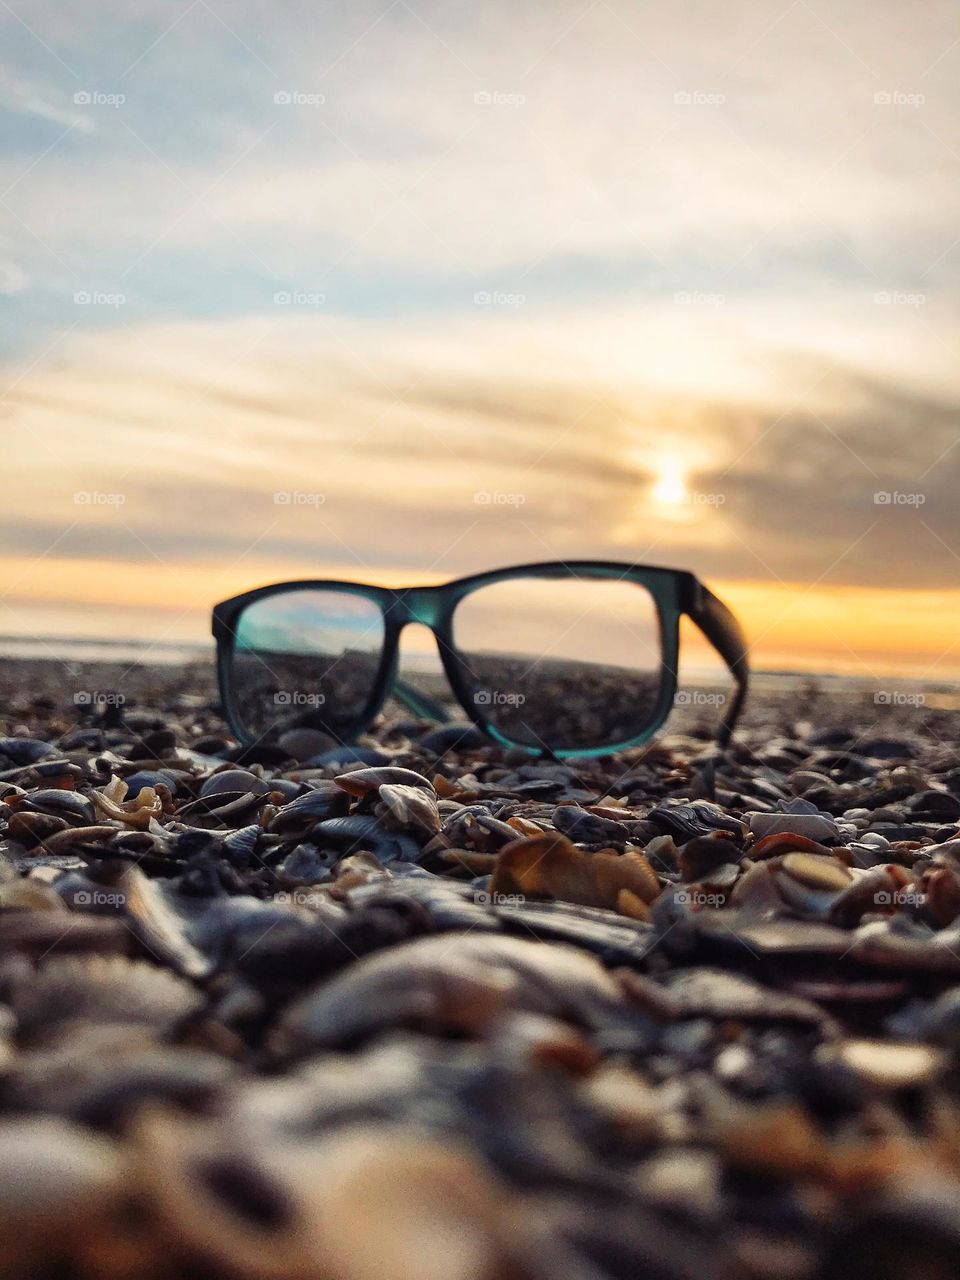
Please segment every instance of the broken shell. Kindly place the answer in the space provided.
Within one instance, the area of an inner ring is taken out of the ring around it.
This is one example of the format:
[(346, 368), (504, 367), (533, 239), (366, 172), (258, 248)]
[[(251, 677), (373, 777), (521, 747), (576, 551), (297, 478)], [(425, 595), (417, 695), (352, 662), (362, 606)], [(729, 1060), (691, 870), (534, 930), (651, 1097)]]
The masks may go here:
[(491, 884), (493, 894), (526, 894), (616, 910), (621, 891), (627, 890), (644, 903), (652, 902), (660, 890), (659, 880), (643, 853), (636, 849), (622, 855), (604, 852), (586, 853), (578, 849), (563, 835), (544, 835), (536, 838), (514, 841), (500, 851)]
[(436, 799), (431, 787), (429, 792), (422, 787), (403, 784), (385, 783), (380, 785), (378, 815), (386, 817), (391, 826), (401, 830), (409, 829), (428, 838), (440, 830), (440, 820)]

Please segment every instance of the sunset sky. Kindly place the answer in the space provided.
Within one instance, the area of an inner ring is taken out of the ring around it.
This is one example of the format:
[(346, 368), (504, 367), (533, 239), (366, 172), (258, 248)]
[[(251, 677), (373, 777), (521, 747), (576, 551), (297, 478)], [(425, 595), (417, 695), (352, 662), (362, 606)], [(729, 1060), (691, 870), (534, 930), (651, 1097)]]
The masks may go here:
[(390, 583), (429, 582), (526, 560), (599, 557), (692, 568), (735, 607), (753, 641), (757, 666), (954, 678), (960, 671), (960, 228), (960, 22), (954, 3), (626, 3), (619, 0), (496, 0), (487, 4), (206, 0), (0, 0), (0, 426), (4, 483), (0, 522), (0, 633), (204, 639), (212, 602), (268, 580), (324, 575)]

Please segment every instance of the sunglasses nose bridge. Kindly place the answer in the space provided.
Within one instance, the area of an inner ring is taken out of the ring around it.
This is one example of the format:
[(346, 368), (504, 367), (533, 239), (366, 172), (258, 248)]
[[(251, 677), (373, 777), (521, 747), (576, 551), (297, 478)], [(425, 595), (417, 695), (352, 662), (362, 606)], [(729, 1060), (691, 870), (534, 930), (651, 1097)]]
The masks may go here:
[(436, 626), (440, 611), (440, 603), (437, 592), (430, 588), (414, 588), (401, 593), (397, 603), (396, 615), (401, 628), (414, 623), (422, 624), (432, 629)]

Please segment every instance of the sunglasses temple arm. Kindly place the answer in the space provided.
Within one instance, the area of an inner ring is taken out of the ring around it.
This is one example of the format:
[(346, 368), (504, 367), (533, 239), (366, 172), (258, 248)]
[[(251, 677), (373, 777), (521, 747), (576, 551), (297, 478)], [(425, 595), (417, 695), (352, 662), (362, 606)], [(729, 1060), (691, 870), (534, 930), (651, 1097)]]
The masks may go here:
[(707, 588), (700, 583), (696, 583), (692, 601), (687, 610), (690, 617), (728, 665), (737, 687), (718, 732), (718, 744), (722, 751), (727, 746), (747, 695), (749, 679), (748, 645), (740, 624), (726, 605)]
[(415, 689), (405, 681), (395, 680), (391, 692), (402, 703), (415, 715), (421, 718), (445, 722), (450, 718), (446, 709), (438, 702)]

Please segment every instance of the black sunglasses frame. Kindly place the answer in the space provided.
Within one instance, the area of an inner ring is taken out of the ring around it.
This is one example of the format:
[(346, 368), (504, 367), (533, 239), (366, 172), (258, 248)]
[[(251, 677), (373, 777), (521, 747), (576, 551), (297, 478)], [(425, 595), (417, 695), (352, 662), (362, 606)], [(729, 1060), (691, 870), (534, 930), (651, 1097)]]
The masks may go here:
[[(241, 742), (249, 743), (257, 737), (244, 728), (234, 697), (232, 670), (237, 624), (244, 610), (255, 601), (296, 590), (311, 589), (334, 591), (359, 596), (378, 604), (384, 620), (384, 642), (375, 682), (363, 711), (342, 732), (348, 740), (369, 726), (397, 685), (400, 632), (411, 623), (423, 623), (433, 632), (448, 682), (463, 710), (488, 737), (502, 745), (522, 747), (533, 755), (557, 758), (603, 756), (647, 742), (665, 722), (674, 703), (677, 685), (680, 617), (687, 615), (726, 662), (737, 686), (717, 733), (720, 748), (727, 746), (747, 693), (749, 678), (748, 647), (743, 631), (731, 611), (689, 571), (617, 562), (584, 560), (580, 561), (531, 563), (469, 576), (436, 586), (393, 588), (335, 580), (306, 579), (261, 586), (215, 605), (211, 627), (217, 643), (217, 670), (223, 708), (231, 729)], [(661, 647), (661, 684), (651, 722), (630, 739), (587, 749), (540, 749), (512, 741), (488, 721), (473, 697), (473, 681), (469, 668), (455, 647), (452, 618), (458, 604), (476, 590), (500, 582), (522, 577), (617, 579), (647, 587), (657, 607)], [(432, 701), (406, 689), (404, 700), (432, 711)]]

